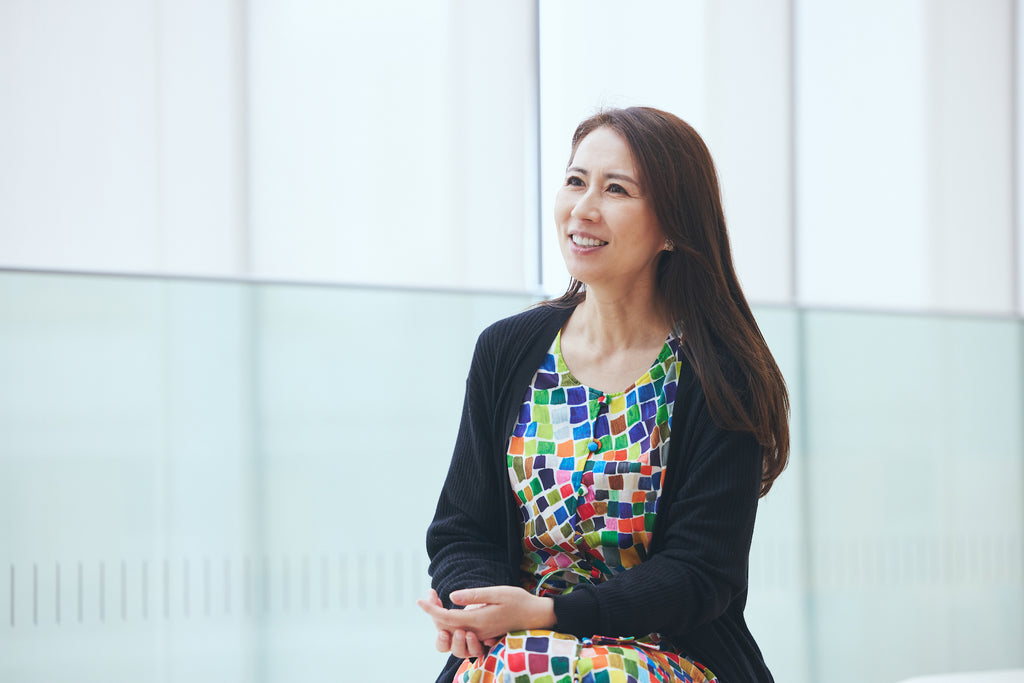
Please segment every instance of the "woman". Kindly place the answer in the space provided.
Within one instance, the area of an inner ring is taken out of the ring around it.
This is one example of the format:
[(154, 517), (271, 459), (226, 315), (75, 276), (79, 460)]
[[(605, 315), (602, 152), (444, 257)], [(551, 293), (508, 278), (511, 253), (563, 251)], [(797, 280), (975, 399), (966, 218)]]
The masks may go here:
[(490, 326), (477, 341), (453, 460), (427, 537), (434, 591), (419, 603), (436, 624), (438, 649), (452, 655), (438, 681), (715, 681), (739, 683), (773, 680), (744, 621), (748, 559), (758, 497), (766, 494), (788, 458), (788, 400), (784, 381), (759, 331), (734, 273), (715, 169), (706, 145), (690, 126), (670, 114), (646, 107), (601, 112), (580, 124), (554, 211), (561, 251), (572, 279), (566, 295)]

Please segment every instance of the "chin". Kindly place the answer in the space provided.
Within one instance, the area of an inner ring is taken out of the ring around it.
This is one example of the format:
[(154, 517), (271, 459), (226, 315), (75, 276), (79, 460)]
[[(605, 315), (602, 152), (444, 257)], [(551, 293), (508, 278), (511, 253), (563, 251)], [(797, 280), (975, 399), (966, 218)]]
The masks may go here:
[(570, 270), (569, 273), (570, 277), (588, 286), (594, 280), (593, 276), (584, 271), (584, 272)]

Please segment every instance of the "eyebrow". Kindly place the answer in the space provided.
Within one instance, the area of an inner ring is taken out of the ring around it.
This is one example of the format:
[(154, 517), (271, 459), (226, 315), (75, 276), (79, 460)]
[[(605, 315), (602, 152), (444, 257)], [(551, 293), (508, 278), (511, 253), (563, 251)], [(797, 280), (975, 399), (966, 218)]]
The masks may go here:
[[(631, 177), (625, 174), (617, 173), (612, 172), (605, 175), (606, 178), (626, 181), (638, 186), (640, 185), (638, 181)], [(573, 172), (585, 176), (589, 176), (589, 172), (582, 168), (575, 166), (569, 166), (566, 171), (568, 173)]]

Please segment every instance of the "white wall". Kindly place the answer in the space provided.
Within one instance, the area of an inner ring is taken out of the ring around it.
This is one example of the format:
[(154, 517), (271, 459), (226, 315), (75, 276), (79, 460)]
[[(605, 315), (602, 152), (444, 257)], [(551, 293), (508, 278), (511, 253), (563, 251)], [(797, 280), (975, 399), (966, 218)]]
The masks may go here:
[(1020, 113), (1024, 111), (1024, 49), (1019, 37), (1024, 35), (1024, 9), (1020, 0), (1016, 0), (1014, 4), (1015, 32), (1014, 56), (1015, 64), (1014, 99), (1015, 113), (1015, 143), (1014, 176), (1016, 183), (1014, 190), (1014, 199), (1017, 257), (1016, 266), (1017, 288), (1017, 314), (1024, 314), (1024, 218), (1021, 210), (1024, 193), (1024, 176), (1021, 172), (1021, 160), (1024, 156), (1024, 137), (1021, 133), (1021, 122)]
[(797, 223), (799, 301), (809, 305), (1007, 313), (1014, 307), (1013, 200), (1013, 92), (1012, 3), (994, 0), (982, 3), (877, 0), (872, 2), (798, 3), (796, 17)]
[(254, 275), (265, 277), (520, 289), (527, 287), (526, 270), (535, 260), (535, 157), (534, 16), (528, 3), (485, 5), (453, 1), (348, 3), (306, 1), (286, 3), (258, 0), (250, 5), (251, 232)]
[(242, 30), (237, 2), (167, 3), (108, 0), (102, 3), (9, 0), (0, 4), (0, 220), (0, 266), (220, 274), (237, 274), (244, 266), (242, 138), (239, 131)]
[(113, 0), (85, 5), (54, 0), (0, 2), (0, 206), (0, 266), (163, 273), (524, 290), (536, 283), (536, 162), (535, 11), (528, 3), (482, 6), (457, 0), (287, 3), (233, 0), (174, 3)]

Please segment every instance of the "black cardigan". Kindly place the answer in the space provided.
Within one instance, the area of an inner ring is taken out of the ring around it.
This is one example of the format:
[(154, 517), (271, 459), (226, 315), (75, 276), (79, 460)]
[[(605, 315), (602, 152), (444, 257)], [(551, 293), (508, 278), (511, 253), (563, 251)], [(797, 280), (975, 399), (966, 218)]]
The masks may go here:
[[(773, 680), (744, 621), (749, 554), (762, 472), (762, 450), (750, 433), (723, 430), (711, 419), (703, 391), (688, 361), (682, 360), (674, 405), (665, 474), (648, 560), (598, 585), (580, 585), (567, 595), (553, 597), (558, 631), (577, 635), (640, 636), (656, 632), (668, 637), (683, 653), (710, 668), (723, 683), (767, 683)], [(475, 586), (520, 585), (521, 529), (506, 465), (507, 442), (527, 387), (571, 310), (543, 305), (490, 325), (478, 338), (468, 379), (461, 422), (449, 471), (427, 537), (432, 583), (447, 607), (451, 591)], [(461, 660), (451, 657), (437, 682), (450, 683)]]

